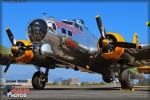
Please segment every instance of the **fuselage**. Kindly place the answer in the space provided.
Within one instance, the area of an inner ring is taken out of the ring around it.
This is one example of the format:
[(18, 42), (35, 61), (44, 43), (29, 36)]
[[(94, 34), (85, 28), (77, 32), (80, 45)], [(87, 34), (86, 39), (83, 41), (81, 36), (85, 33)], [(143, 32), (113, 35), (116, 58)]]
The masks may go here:
[(70, 63), (71, 63), (78, 66), (82, 66), (87, 65), (89, 58), (92, 52), (93, 53), (98, 51), (97, 46), (98, 38), (91, 33), (89, 31), (87, 27), (85, 27), (84, 22), (80, 19), (75, 19), (70, 21), (66, 20), (62, 21), (58, 21), (53, 18), (48, 18), (46, 19), (37, 19), (32, 21), (29, 25), (28, 30), (28, 34), (31, 41), (32, 42), (34, 43), (39, 42), (44, 44), (45, 43), (49, 43), (51, 46), (53, 53), (57, 59)]

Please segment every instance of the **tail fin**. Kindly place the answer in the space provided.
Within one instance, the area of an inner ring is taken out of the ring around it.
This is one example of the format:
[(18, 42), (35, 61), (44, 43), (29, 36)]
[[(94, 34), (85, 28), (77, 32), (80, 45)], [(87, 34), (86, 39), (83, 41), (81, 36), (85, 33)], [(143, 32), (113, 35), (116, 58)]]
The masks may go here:
[(139, 44), (138, 33), (135, 32), (133, 36), (132, 43), (134, 43), (138, 45)]
[(138, 33), (135, 32), (133, 36), (132, 43), (136, 44), (137, 48), (139, 48), (140, 50), (141, 46), (140, 47), (139, 42)]

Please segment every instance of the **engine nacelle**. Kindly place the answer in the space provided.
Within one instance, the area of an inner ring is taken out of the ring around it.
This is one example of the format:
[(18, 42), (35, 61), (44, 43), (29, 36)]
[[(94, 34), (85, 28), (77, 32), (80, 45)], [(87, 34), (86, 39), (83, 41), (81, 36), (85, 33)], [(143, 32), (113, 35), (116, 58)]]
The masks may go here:
[(53, 55), (53, 50), (52, 52), (51, 45), (49, 44), (42, 44), (40, 49), (40, 53), (44, 56), (49, 56)]
[(50, 44), (44, 43), (31, 43), (30, 41), (24, 40), (19, 40), (16, 42), (16, 46), (12, 46), (11, 50), (13, 54), (15, 61), (19, 63), (30, 63), (32, 62), (39, 63), (43, 64), (41, 63), (45, 63), (47, 62), (47, 58), (50, 57), (52, 57), (54, 54)]
[(49, 57), (53, 55), (54, 54), (50, 44), (41, 44), (37, 43), (39, 44), (33, 44), (33, 49), (36, 56), (44, 56)]
[[(28, 62), (32, 61), (33, 57), (34, 59), (34, 54), (32, 50), (31, 49), (29, 50), (25, 50), (23, 49), (21, 50), (19, 56), (17, 51), (16, 53), (17, 50), (18, 52), (18, 47), (14, 46), (12, 46), (11, 49), (13, 55), (16, 62), (21, 63), (30, 63)], [(32, 46), (32, 43), (30, 41), (24, 40), (18, 40), (16, 43), (16, 45), (20, 47), (21, 46)], [(14, 52), (15, 50), (15, 54)]]
[(46, 44), (40, 43), (33, 43), (33, 51), (35, 55), (33, 62), (34, 64), (35, 62), (35, 65), (43, 66), (47, 66), (50, 65), (51, 61), (52, 60), (48, 59), (54, 56), (54, 52), (53, 51), (50, 44), (44, 43)]
[[(108, 51), (108, 50), (104, 48), (103, 47), (102, 39), (101, 37), (98, 42), (97, 47), (99, 49), (99, 51), (102, 47), (103, 49), (102, 53), (102, 57), (104, 57), (106, 59), (116, 60), (120, 58), (123, 54), (124, 52), (124, 48), (112, 46), (111, 48), (112, 49)], [(114, 42), (125, 42), (124, 38), (119, 34), (112, 32), (107, 32), (106, 37), (109, 41)]]

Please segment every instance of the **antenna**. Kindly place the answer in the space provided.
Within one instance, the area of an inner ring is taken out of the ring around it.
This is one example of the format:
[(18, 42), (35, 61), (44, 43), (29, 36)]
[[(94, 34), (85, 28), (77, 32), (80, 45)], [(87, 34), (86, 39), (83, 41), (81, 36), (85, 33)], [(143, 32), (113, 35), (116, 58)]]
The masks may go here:
[(42, 13), (44, 19), (46, 19), (46, 17), (47, 13), (45, 12)]

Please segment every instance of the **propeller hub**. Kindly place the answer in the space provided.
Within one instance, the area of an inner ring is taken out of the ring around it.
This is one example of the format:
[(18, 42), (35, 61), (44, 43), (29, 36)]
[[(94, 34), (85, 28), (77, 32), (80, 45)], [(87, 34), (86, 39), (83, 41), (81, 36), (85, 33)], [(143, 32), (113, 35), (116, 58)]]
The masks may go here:
[(16, 46), (12, 46), (11, 50), (12, 52), (16, 52), (20, 49)]
[(103, 46), (105, 46), (109, 45), (109, 41), (107, 39), (103, 39), (102, 42)]

